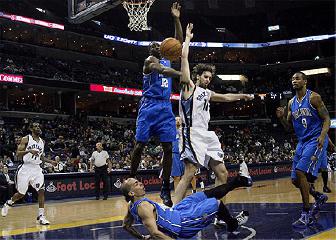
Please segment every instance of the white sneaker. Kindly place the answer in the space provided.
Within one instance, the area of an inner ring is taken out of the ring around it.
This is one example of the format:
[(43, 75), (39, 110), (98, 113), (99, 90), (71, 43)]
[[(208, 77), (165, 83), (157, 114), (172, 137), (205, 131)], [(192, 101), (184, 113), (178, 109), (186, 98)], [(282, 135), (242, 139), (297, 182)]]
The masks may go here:
[(41, 225), (50, 225), (50, 223), (46, 218), (44, 215), (39, 215), (41, 216), (37, 217), (37, 223), (39, 223)]
[(227, 225), (226, 224), (226, 222), (217, 218), (215, 218), (214, 225), (220, 227)]
[(6, 217), (8, 213), (9, 209), (11, 206), (6, 202), (3, 206), (3, 208), (1, 210), (1, 215), (4, 217)]
[(243, 211), (239, 213), (235, 218), (237, 219), (239, 227), (240, 226), (244, 224), (248, 221), (249, 216), (249, 212), (247, 211)]
[(245, 186), (249, 187), (252, 186), (253, 182), (248, 170), (247, 164), (246, 164), (244, 160), (240, 165), (239, 174), (241, 176), (247, 178), (247, 185)]

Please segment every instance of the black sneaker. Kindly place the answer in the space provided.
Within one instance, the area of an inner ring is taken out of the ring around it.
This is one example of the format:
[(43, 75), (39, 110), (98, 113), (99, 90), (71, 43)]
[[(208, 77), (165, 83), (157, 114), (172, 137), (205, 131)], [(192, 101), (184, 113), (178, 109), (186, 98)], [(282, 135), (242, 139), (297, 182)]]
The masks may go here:
[(169, 188), (165, 188), (163, 185), (161, 189), (160, 197), (162, 200), (164, 205), (169, 206), (167, 207), (172, 207), (173, 205), (173, 203), (171, 199), (170, 190)]
[(96, 200), (99, 200), (100, 198), (101, 197), (96, 197)]
[(331, 193), (332, 192), (330, 188), (328, 186), (324, 186), (323, 188), (323, 192), (327, 193)]

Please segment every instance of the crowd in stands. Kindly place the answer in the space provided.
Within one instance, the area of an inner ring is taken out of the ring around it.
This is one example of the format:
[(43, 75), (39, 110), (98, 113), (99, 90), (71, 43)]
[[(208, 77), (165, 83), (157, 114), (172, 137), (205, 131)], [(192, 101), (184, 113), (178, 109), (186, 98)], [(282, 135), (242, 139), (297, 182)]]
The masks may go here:
[[(45, 153), (47, 158), (57, 161), (57, 167), (46, 163), (44, 168), (46, 173), (73, 172), (86, 172), (90, 170), (89, 158), (95, 149), (95, 144), (99, 141), (103, 143), (104, 148), (109, 154), (112, 164), (113, 170), (125, 170), (130, 168), (130, 155), (134, 145), (134, 124), (128, 124), (122, 125), (109, 120), (89, 122), (84, 123), (74, 118), (67, 119), (56, 119), (52, 121), (41, 121), (42, 131), (42, 138), (46, 141)], [(225, 125), (213, 127), (221, 142), (227, 164), (234, 164), (243, 159), (249, 163), (275, 162), (290, 160), (293, 153), (293, 142), (273, 129), (272, 125), (253, 125), (249, 126), (245, 125)], [(16, 167), (20, 161), (15, 154), (16, 149), (21, 137), (28, 133), (28, 119), (24, 119), (23, 122), (8, 122), (2, 120), (0, 127), (0, 165), (5, 165), (12, 169)], [(141, 169), (155, 169), (160, 167), (160, 163), (162, 156), (162, 149), (156, 140), (152, 140), (146, 147), (142, 156)]]
[(79, 60), (75, 61), (68, 61), (45, 57), (39, 57), (35, 58), (23, 56), (14, 55), (0, 54), (0, 64), (2, 68), (2, 72), (10, 74), (21, 74), (29, 76), (34, 76), (47, 78), (55, 80), (70, 81), (90, 83), (95, 83), (106, 84), (121, 87), (130, 87), (137, 88), (141, 87), (142, 79), (140, 72), (133, 72), (126, 68), (121, 68), (117, 66), (114, 68), (102, 65), (101, 64), (98, 68), (96, 64), (83, 62)]

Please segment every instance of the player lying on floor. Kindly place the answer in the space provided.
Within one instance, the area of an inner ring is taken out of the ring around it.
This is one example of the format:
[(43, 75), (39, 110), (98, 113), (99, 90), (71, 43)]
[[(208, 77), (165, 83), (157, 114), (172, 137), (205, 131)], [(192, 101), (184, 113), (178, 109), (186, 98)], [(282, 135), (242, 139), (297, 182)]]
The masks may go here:
[(144, 236), (137, 231), (132, 225), (134, 222), (141, 223), (148, 229), (151, 238), (157, 239), (186, 238), (192, 237), (213, 222), (215, 217), (219, 218), (227, 223), (227, 230), (230, 232), (237, 230), (239, 226), (247, 222), (248, 218), (248, 211), (243, 211), (235, 217), (232, 217), (225, 205), (220, 199), (229, 192), (238, 187), (247, 187), (252, 186), (252, 180), (248, 172), (246, 164), (240, 166), (240, 172), (238, 176), (230, 182), (205, 191), (193, 194), (187, 197), (171, 208), (165, 206), (157, 203), (145, 197), (146, 192), (143, 183), (134, 178), (129, 178), (123, 182), (121, 189), (126, 201), (129, 202), (128, 212), (124, 219), (123, 228), (134, 236), (141, 239), (148, 238), (150, 236)]

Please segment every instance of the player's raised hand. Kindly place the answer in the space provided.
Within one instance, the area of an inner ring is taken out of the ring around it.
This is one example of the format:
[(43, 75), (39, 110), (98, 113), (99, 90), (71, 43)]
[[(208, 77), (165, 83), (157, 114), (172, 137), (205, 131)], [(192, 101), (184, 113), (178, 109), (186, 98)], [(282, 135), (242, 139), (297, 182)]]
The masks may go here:
[(181, 6), (178, 2), (174, 2), (171, 8), (171, 13), (173, 17), (179, 18), (180, 16), (180, 12)]
[(280, 118), (284, 117), (285, 111), (284, 107), (278, 107), (276, 110), (276, 115), (279, 119)]
[(190, 23), (187, 25), (186, 32), (186, 38), (189, 37), (187, 38), (192, 39), (193, 37), (192, 28), (193, 30), (193, 25), (194, 24)]

